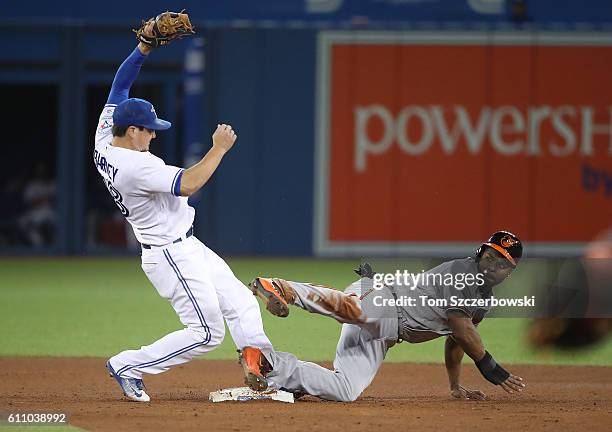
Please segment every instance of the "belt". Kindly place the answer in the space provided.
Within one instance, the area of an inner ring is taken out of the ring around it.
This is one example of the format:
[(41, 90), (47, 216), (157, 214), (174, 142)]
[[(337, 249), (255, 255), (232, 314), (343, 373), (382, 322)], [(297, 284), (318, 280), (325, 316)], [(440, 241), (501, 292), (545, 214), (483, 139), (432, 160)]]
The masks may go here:
[(397, 342), (398, 344), (403, 342), (405, 340), (401, 337), (402, 333), (403, 323), (405, 319), (404, 316), (402, 309), (398, 304), (398, 297), (396, 292), (395, 291), (393, 286), (386, 285), (386, 286), (389, 290), (394, 298), (396, 303), (395, 302), (396, 309), (398, 316), (398, 335)]
[[(187, 231), (185, 235), (185, 239), (191, 237), (193, 234), (193, 227), (192, 225), (188, 231)], [(145, 249), (150, 249), (153, 247), (163, 247), (161, 246), (157, 246), (145, 244), (141, 244), (142, 248)], [(184, 238), (180, 237), (175, 240), (171, 242), (172, 244), (177, 243), (182, 241), (183, 239)]]

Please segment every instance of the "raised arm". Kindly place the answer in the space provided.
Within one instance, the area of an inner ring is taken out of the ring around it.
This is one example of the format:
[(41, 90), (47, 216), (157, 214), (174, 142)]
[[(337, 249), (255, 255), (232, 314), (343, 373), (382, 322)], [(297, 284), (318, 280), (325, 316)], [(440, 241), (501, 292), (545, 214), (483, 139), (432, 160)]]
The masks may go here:
[(217, 127), (212, 137), (213, 146), (207, 153), (198, 163), (182, 172), (179, 185), (180, 189), (180, 195), (185, 196), (189, 196), (195, 193), (205, 185), (219, 165), (226, 152), (230, 150), (237, 138), (237, 136), (230, 125), (222, 124)]
[(472, 359), (483, 376), (490, 382), (496, 385), (500, 385), (506, 392), (511, 393), (515, 391), (520, 392), (525, 386), (523, 379), (508, 372), (494, 360), (490, 353), (485, 350), (483, 343), (470, 317), (463, 313), (458, 311), (453, 311), (448, 313), (448, 321), (452, 334), (454, 340), (468, 356)]
[(126, 59), (119, 68), (115, 76), (109, 96), (107, 100), (107, 104), (117, 104), (125, 100), (129, 97), (129, 91), (138, 74), (145, 59), (152, 49), (152, 47), (158, 47), (162, 45), (166, 45), (173, 41), (195, 33), (187, 14), (183, 13), (177, 13), (166, 11), (151, 19), (143, 23), (136, 33), (136, 37), (140, 41), (137, 47)]
[(115, 105), (129, 98), (129, 92), (131, 87), (138, 75), (141, 67), (151, 50), (151, 48), (143, 43), (141, 41), (131, 54), (123, 62), (118, 69), (114, 78), (110, 92), (106, 103)]

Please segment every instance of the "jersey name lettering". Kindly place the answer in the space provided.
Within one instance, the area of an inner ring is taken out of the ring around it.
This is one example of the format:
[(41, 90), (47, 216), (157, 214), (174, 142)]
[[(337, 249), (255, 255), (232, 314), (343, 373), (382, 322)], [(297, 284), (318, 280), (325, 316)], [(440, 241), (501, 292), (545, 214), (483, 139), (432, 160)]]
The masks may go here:
[(94, 162), (99, 171), (103, 173), (107, 174), (110, 180), (114, 181), (117, 173), (119, 169), (114, 167), (107, 162), (105, 157), (100, 155), (100, 153), (95, 149), (93, 155), (94, 157)]

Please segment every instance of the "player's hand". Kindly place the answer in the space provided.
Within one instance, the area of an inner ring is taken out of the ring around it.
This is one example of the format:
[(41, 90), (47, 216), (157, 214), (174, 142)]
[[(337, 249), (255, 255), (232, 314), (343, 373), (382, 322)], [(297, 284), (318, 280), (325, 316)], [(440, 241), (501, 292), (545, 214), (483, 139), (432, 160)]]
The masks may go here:
[[(153, 31), (154, 21), (149, 21), (145, 26), (143, 32), (146, 36), (151, 37), (153, 36)], [(151, 47), (141, 42), (137, 45), (142, 54), (147, 55), (152, 51)]]
[(149, 21), (145, 26), (144, 31), (145, 35), (149, 36), (150, 37), (154, 35), (153, 31), (153, 27), (155, 23), (154, 21)]
[(525, 388), (525, 384), (522, 377), (511, 374), (504, 382), (503, 381), (500, 385), (506, 392), (511, 394), (515, 392), (521, 392)]
[(224, 151), (225, 152), (229, 151), (232, 147), (237, 138), (237, 136), (235, 132), (230, 125), (220, 124), (215, 131), (212, 136), (213, 142), (213, 147)]
[(471, 390), (459, 385), (458, 387), (451, 389), (451, 396), (457, 399), (474, 400), (486, 400), (487, 396), (479, 390)]

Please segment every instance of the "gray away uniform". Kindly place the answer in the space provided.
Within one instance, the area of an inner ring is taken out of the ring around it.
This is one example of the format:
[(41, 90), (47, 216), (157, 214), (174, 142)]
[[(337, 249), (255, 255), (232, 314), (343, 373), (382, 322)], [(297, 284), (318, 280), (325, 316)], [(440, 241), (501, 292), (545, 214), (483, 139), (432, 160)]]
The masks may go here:
[[(269, 355), (274, 370), (267, 375), (270, 386), (294, 392), (302, 392), (328, 400), (341, 401), (354, 401), (371, 383), (385, 357), (387, 350), (397, 343), (403, 341), (414, 343), (422, 342), (450, 334), (446, 313), (452, 309), (460, 309), (470, 316), (476, 325), (488, 312), (488, 308), (440, 306), (421, 306), (419, 297), (424, 295), (430, 298), (445, 298), (450, 302), (451, 296), (473, 299), (490, 297), (490, 292), (484, 295), (474, 284), (459, 290), (449, 286), (418, 284), (416, 289), (411, 290), (407, 287), (397, 287), (372, 290), (372, 279), (358, 279), (343, 292), (312, 284), (287, 281), (296, 294), (295, 305), (307, 311), (333, 318), (343, 324), (333, 364), (334, 370), (330, 370), (311, 362), (304, 362), (287, 352), (274, 352)], [(473, 257), (445, 262), (423, 274), (455, 275), (460, 273), (477, 275), (478, 269)], [(403, 307), (387, 306), (373, 306), (382, 304), (383, 300), (398, 299), (404, 297), (416, 297), (416, 305)]]

